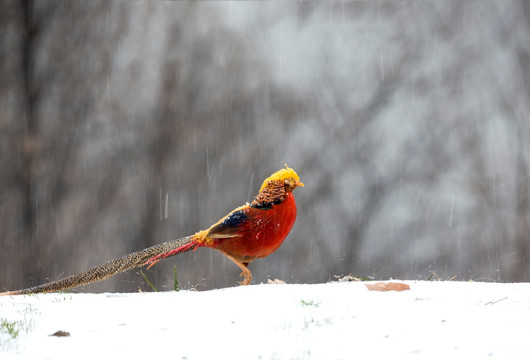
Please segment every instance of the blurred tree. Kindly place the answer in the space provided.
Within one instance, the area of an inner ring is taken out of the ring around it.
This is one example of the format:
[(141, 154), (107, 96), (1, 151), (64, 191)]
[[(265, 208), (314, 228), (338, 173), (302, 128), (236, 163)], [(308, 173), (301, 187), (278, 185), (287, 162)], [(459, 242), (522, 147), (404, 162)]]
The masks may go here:
[[(82, 141), (81, 132), (89, 116), (93, 115), (96, 84), (105, 79), (109, 64), (101, 34), (86, 32), (88, 24), (97, 21), (104, 22), (108, 7), (103, 2), (75, 3), (24, 0), (3, 2), (3, 14), (9, 18), (1, 21), (5, 38), (0, 51), (8, 66), (2, 67), (2, 77), (9, 80), (2, 83), (4, 97), (4, 138), (2, 192), (6, 198), (0, 206), (0, 211), (6, 223), (1, 232), (7, 246), (1, 255), (1, 262), (9, 265), (1, 276), (2, 283), (11, 286), (15, 284), (25, 286), (43, 281), (57, 258), (69, 256), (68, 243), (56, 248), (56, 242), (64, 228), (60, 228), (60, 214), (65, 203), (74, 193), (69, 177), (76, 164)], [(92, 52), (98, 54), (97, 64), (91, 56)], [(91, 214), (87, 214), (86, 225), (90, 224)]]
[[(509, 281), (523, 281), (528, 282), (530, 278), (530, 175), (528, 171), (528, 164), (529, 160), (525, 149), (528, 138), (528, 121), (530, 98), (530, 48), (526, 42), (520, 41), (516, 45), (515, 51), (516, 73), (521, 75), (516, 77), (519, 82), (518, 86), (521, 90), (519, 95), (520, 99), (509, 99), (503, 98), (505, 110), (517, 125), (513, 127), (516, 133), (512, 136), (516, 141), (516, 166), (515, 175), (516, 183), (515, 187), (516, 209), (515, 257), (513, 261), (509, 276)], [(526, 1), (519, 1), (515, 11), (521, 14), (521, 26), (526, 32), (530, 31), (530, 4)], [(527, 105), (525, 106), (513, 106), (512, 102)]]

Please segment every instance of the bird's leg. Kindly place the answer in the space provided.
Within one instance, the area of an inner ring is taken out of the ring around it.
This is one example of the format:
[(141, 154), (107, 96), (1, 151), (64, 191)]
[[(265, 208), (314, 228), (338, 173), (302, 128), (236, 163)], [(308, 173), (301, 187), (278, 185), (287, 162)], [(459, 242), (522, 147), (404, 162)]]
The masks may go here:
[(242, 272), (239, 277), (244, 276), (244, 280), (238, 283), (241, 285), (248, 285), (251, 283), (252, 279), (252, 275), (250, 270), (248, 269), (247, 264), (243, 263), (235, 258), (229, 255), (225, 255), (238, 266), (239, 266), (242, 271)]

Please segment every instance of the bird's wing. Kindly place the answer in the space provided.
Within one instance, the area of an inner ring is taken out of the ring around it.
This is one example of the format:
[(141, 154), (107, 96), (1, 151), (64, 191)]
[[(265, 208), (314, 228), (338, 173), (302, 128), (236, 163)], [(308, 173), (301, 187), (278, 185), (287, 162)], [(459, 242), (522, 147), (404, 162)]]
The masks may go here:
[(248, 218), (248, 214), (249, 206), (245, 205), (234, 210), (215, 224), (208, 230), (207, 237), (211, 239), (229, 238), (242, 236), (241, 231), (245, 224), (247, 224)]

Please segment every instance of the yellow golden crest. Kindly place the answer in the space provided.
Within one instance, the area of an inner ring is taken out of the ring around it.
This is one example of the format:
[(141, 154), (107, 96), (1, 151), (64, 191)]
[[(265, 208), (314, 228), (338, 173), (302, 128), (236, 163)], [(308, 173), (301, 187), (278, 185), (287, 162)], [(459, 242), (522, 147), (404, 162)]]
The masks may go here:
[(291, 168), (290, 168), (284, 163), (286, 169), (282, 169), (274, 173), (266, 179), (264, 181), (260, 189), (260, 193), (270, 182), (283, 181), (288, 181), (293, 184), (297, 186), (304, 186), (299, 177), (297, 173)]

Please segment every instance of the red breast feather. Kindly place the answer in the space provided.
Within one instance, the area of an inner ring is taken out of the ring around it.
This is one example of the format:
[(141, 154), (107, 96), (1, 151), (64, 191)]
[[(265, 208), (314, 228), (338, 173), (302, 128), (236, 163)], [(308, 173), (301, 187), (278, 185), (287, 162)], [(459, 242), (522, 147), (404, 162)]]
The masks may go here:
[(217, 237), (215, 230), (206, 236), (213, 239), (213, 241), (207, 241), (204, 246), (217, 249), (226, 254), (230, 255), (243, 262), (247, 263), (252, 261), (257, 258), (265, 257), (271, 254), (280, 246), (287, 236), (295, 222), (297, 213), (295, 201), (293, 193), (289, 191), (285, 193), (283, 201), (273, 205), (267, 209), (262, 209), (250, 206), (246, 206), (238, 209), (241, 213), (237, 214), (237, 219), (231, 218), (232, 213), (225, 220), (227, 227), (236, 228), (229, 237)]

